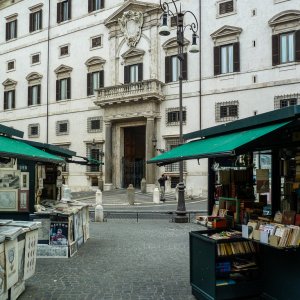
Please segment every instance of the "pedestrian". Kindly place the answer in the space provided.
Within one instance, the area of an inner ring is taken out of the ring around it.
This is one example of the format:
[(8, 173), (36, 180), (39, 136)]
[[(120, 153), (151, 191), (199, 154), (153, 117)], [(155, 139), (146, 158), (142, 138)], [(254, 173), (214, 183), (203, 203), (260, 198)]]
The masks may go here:
[(160, 200), (164, 202), (165, 202), (165, 183), (167, 179), (168, 181), (168, 177), (163, 173), (159, 179), (158, 180), (160, 187)]

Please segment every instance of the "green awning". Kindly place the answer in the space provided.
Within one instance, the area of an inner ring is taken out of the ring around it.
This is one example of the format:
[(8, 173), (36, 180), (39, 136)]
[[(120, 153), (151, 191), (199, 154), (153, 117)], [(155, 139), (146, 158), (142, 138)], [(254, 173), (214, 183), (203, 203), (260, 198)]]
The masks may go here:
[(20, 140), (18, 140), (10, 138), (4, 136), (0, 136), (0, 156), (5, 157), (19, 158), (37, 161), (44, 162), (64, 163), (65, 161), (61, 158), (57, 156), (48, 153), (44, 151), (38, 149), (25, 143)]
[(275, 130), (280, 128), (289, 123), (290, 122), (285, 122), (243, 131), (226, 134), (204, 139), (194, 141), (184, 144), (151, 159), (146, 163), (152, 163), (165, 164), (183, 160), (203, 158), (218, 156), (235, 155), (234, 151), (238, 148), (247, 144)]

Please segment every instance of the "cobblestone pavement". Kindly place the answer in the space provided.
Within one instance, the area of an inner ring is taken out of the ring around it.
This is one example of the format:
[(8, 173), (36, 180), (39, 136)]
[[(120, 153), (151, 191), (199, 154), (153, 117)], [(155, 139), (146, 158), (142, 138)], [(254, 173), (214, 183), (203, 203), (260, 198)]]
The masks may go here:
[(26, 282), (26, 289), (19, 299), (24, 300), (28, 299), (43, 300), (60, 300), (77, 299), (88, 300), (92, 299), (115, 300), (140, 300), (157, 299), (190, 300), (195, 299), (191, 294), (189, 279), (189, 232), (193, 230), (200, 230), (201, 226), (191, 223), (181, 224), (171, 223), (167, 220), (144, 220), (138, 223), (133, 220), (118, 219), (102, 223), (90, 223), (90, 238), (72, 258), (49, 258), (37, 259), (36, 274)]

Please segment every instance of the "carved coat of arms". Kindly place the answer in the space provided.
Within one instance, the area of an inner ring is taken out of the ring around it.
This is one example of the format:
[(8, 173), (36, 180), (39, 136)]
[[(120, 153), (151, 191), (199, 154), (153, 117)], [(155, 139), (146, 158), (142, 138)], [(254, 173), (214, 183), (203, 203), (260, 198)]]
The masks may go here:
[(118, 21), (122, 32), (123, 32), (127, 42), (128, 47), (135, 47), (139, 40), (141, 36), (141, 31), (143, 23), (143, 15), (141, 12), (133, 11), (128, 11), (123, 14), (122, 18), (119, 18)]

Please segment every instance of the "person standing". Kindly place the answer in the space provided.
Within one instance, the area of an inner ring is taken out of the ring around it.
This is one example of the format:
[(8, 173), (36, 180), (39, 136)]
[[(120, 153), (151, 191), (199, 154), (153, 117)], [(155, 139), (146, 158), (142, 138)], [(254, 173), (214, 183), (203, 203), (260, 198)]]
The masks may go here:
[(167, 176), (163, 173), (159, 179), (158, 180), (160, 187), (160, 200), (164, 202), (165, 202), (165, 184), (166, 180), (168, 180)]

